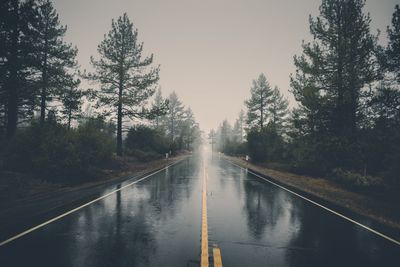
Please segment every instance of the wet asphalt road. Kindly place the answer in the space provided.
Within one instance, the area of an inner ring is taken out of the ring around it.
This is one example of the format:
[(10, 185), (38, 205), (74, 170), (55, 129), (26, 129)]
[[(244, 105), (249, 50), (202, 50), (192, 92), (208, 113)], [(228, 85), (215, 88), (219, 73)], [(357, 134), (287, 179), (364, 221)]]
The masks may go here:
[[(220, 246), (223, 266), (400, 266), (400, 246), (393, 243), (260, 179), (240, 168), (218, 158), (205, 151), (154, 175), (41, 228), (14, 241), (0, 247), (0, 266), (199, 266), (200, 257), (201, 217), (201, 205), (203, 170), (203, 163), (208, 174), (208, 191), (207, 195), (209, 244)], [(109, 188), (104, 194), (120, 188), (129, 183), (129, 181)]]

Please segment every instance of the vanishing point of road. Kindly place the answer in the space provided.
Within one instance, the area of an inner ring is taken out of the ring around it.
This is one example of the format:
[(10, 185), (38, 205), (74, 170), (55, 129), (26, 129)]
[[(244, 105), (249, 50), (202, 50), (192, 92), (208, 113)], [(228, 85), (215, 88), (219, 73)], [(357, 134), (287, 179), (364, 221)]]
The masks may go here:
[(0, 241), (0, 266), (181, 266), (375, 266), (400, 266), (400, 246), (397, 239), (373, 230), (368, 221), (357, 221), (343, 216), (335, 211), (270, 182), (251, 172), (234, 165), (204, 149), (202, 153), (195, 154), (189, 158), (138, 180), (128, 180), (110, 187), (101, 196), (66, 213), (62, 213), (49, 220)]

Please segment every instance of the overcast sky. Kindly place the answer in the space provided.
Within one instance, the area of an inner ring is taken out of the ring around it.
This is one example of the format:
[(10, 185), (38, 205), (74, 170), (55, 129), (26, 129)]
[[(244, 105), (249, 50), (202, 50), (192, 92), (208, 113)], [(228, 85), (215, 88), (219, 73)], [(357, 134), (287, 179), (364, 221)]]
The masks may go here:
[[(249, 94), (251, 83), (261, 72), (265, 73), (271, 85), (277, 85), (293, 104), (294, 100), (289, 91), (289, 74), (294, 72), (293, 55), (301, 53), (301, 41), (310, 38), (308, 16), (317, 14), (321, 0), (103, 0), (54, 0), (62, 24), (68, 26), (66, 41), (71, 42), (79, 48), (78, 60), (82, 68), (89, 69), (89, 56), (97, 56), (96, 48), (103, 38), (104, 34), (110, 30), (112, 18), (116, 18), (126, 12), (139, 31), (139, 39), (144, 42), (145, 55), (154, 53), (154, 62), (161, 65), (160, 82), (164, 96), (175, 90), (185, 105), (191, 106), (202, 130), (206, 131), (217, 126), (225, 118), (233, 123)], [(372, 32), (381, 29), (381, 40), (386, 41), (386, 26), (390, 24), (392, 14), (397, 0), (367, 0), (366, 12), (370, 12), (372, 20)]]

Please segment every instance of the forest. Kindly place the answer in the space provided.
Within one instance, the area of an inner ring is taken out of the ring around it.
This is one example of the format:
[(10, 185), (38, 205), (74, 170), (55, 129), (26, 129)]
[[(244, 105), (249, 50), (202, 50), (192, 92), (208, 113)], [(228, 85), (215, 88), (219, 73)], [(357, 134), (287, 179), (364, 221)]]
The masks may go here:
[(174, 92), (164, 97), (158, 84), (161, 68), (155, 64), (152, 55), (143, 55), (143, 44), (139, 39), (138, 29), (134, 27), (127, 13), (111, 21), (110, 29), (105, 31), (104, 39), (98, 44), (97, 53), (90, 58), (91, 71), (81, 69), (76, 59), (78, 51), (77, 47), (65, 41), (67, 27), (61, 24), (57, 11), (50, 0), (30, 0), (26, 1), (4, 0), (0, 4), (0, 171), (25, 173), (53, 182), (77, 183), (95, 178), (99, 170), (113, 167), (126, 156), (141, 161), (147, 161), (164, 158), (166, 153), (173, 155), (185, 150), (192, 150), (200, 144), (200, 128), (190, 107), (186, 107)]
[(227, 120), (223, 121), (217, 129), (210, 132), (208, 136), (215, 149), (230, 155), (249, 155), (251, 160), (272, 168), (319, 177), (324, 177), (353, 188), (400, 188), (400, 10), (399, 5), (395, 6), (390, 25), (380, 34), (372, 34), (370, 26), (372, 17), (364, 11), (365, 1), (361, 0), (349, 1), (335, 1), (323, 0), (320, 6), (318, 16), (309, 18), (309, 30), (313, 41), (301, 43), (303, 53), (294, 56), (295, 73), (290, 74), (290, 90), (297, 103), (291, 107), (279, 88), (270, 84), (265, 74), (261, 74), (253, 81), (250, 92), (250, 96), (244, 103), (245, 111), (241, 110), (233, 126)]

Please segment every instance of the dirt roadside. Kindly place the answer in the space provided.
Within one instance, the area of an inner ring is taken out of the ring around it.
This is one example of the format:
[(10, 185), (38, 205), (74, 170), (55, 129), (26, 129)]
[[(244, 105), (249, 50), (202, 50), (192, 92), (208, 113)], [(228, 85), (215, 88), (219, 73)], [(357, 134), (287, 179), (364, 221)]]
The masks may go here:
[[(105, 171), (101, 177), (96, 181), (74, 186), (64, 186), (51, 184), (39, 181), (33, 181), (28, 177), (18, 177), (12, 186), (21, 186), (19, 193), (17, 189), (17, 196), (7, 198), (3, 195), (0, 205), (0, 241), (1, 241), (32, 226), (45, 221), (69, 210), (75, 207), (98, 197), (103, 193), (105, 189), (115, 184), (128, 180), (134, 181), (148, 174), (185, 159), (191, 154), (183, 154), (169, 159), (157, 160), (145, 163), (137, 162), (126, 162), (125, 168), (119, 171), (115, 170)], [(0, 188), (3, 184), (2, 192), (8, 191), (3, 185), (9, 181), (4, 181), (0, 184)], [(22, 191), (24, 195), (20, 196)]]
[(336, 207), (342, 208), (356, 214), (369, 219), (390, 229), (396, 231), (400, 231), (400, 207), (398, 201), (394, 201), (390, 197), (384, 198), (379, 198), (360, 192), (353, 192), (333, 182), (326, 179), (309, 177), (281, 171), (269, 169), (264, 167), (247, 162), (244, 158), (234, 157), (222, 155), (223, 158), (231, 162), (254, 171), (270, 178), (271, 180), (283, 185), (299, 193), (304, 193), (308, 196), (314, 197), (332, 204)]

